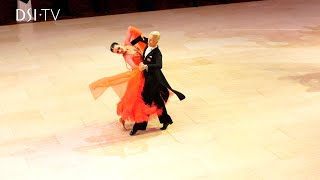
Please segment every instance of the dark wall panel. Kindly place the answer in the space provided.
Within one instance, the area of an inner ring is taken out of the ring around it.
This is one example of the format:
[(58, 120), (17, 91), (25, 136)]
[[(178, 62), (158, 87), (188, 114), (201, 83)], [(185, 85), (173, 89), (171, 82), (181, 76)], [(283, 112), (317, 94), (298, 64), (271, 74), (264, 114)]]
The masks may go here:
[(1, 0), (0, 7), (0, 25), (5, 24), (10, 24), (15, 23), (16, 19), (16, 13), (17, 5), (17, 1), (11, 0)]
[[(161, 10), (168, 9), (210, 5), (218, 4), (231, 3), (237, 3), (242, 2), (253, 1), (255, 0), (32, 0), (32, 8), (37, 9), (37, 21), (50, 20), (54, 20), (50, 10), (46, 12), (47, 15), (46, 20), (41, 9), (52, 9), (55, 16), (60, 8), (58, 19), (62, 19), (102, 15), (115, 14), (135, 12), (144, 11)], [(16, 14), (17, 2), (16, 0), (1, 0), (0, 7), (0, 25), (11, 24), (16, 23), (15, 18)], [(38, 15), (42, 12), (42, 16)]]

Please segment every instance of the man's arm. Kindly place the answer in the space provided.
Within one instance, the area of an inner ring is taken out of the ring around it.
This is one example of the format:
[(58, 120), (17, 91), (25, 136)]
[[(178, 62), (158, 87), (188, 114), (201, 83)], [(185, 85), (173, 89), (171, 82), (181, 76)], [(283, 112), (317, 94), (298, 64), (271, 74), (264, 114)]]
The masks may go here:
[(162, 54), (160, 53), (155, 53), (156, 55), (155, 60), (156, 58), (156, 63), (154, 64), (146, 64), (147, 66), (147, 68), (145, 69), (150, 70), (161, 69), (162, 67)]
[(148, 38), (144, 37), (142, 35), (138, 37), (131, 41), (130, 43), (133, 45), (137, 44), (138, 42), (142, 42), (146, 44), (147, 44), (148, 40)]
[(162, 67), (162, 57), (161, 52), (159, 55), (158, 52), (155, 58), (156, 58), (156, 63), (154, 64), (143, 64), (143, 63), (142, 61), (139, 65), (139, 68), (141, 71), (146, 70), (146, 71), (158, 69), (160, 70)]

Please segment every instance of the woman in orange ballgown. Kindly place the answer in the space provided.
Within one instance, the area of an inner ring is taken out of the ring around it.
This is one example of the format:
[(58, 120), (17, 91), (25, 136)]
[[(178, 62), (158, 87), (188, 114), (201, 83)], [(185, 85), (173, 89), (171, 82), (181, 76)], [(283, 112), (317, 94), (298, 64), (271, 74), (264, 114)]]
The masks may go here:
[(125, 121), (131, 121), (135, 123), (139, 123), (150, 120), (150, 116), (154, 114), (159, 116), (163, 112), (155, 105), (146, 105), (143, 100), (141, 95), (144, 85), (144, 77), (143, 72), (139, 70), (139, 64), (143, 61), (142, 54), (147, 44), (139, 43), (133, 47), (130, 42), (130, 41), (138, 37), (142, 34), (137, 28), (130, 26), (129, 25), (125, 40), (124, 45), (121, 45), (117, 43), (113, 43), (110, 48), (111, 52), (123, 55), (126, 65), (129, 64), (131, 68), (126, 72), (109, 77), (105, 77), (96, 81), (89, 85), (92, 94), (95, 100), (99, 98), (104, 92), (107, 88), (112, 87), (115, 92), (116, 92), (120, 99), (117, 105), (117, 113), (120, 117), (119, 121), (122, 127), (125, 129)]

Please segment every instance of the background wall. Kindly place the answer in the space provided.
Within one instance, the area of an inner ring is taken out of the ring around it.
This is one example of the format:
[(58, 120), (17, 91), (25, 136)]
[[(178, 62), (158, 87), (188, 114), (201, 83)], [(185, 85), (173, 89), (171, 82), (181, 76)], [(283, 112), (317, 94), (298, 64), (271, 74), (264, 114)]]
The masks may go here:
[(16, 18), (16, 15), (17, 1), (9, 0), (1, 0), (0, 7), (0, 25), (7, 24), (11, 24), (9, 23), (15, 22)]
[[(218, 4), (227, 3), (234, 3), (250, 1), (255, 1), (253, 0), (159, 0), (157, 1), (143, 0), (80, 0), (32, 0), (32, 8), (37, 9), (37, 13), (41, 9), (52, 9), (55, 15), (60, 8), (58, 19), (63, 19), (92, 16), (113, 14), (117, 14), (135, 12), (144, 11), (159, 10), (175, 8), (180, 8), (196, 6), (201, 6)], [(16, 24), (16, 12), (17, 4), (16, 0), (1, 0), (0, 11), (0, 25), (11, 24)], [(47, 16), (46, 20), (52, 20), (53, 18), (51, 12), (47, 11), (48, 16)], [(41, 21), (45, 20), (44, 16), (37, 16), (37, 21)], [(29, 0), (22, 0), (26, 2)]]

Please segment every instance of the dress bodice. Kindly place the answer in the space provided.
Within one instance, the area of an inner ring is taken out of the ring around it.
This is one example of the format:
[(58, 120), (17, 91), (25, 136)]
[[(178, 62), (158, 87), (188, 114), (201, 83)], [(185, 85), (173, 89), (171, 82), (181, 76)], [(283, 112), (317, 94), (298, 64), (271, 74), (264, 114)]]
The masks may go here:
[(128, 62), (130, 59), (133, 61), (136, 66), (140, 66), (139, 65), (143, 60), (142, 55), (138, 52), (137, 52), (133, 54), (123, 54), (124, 59)]
[(137, 52), (134, 54), (133, 55), (132, 59), (134, 63), (138, 66), (143, 60), (142, 55), (138, 52)]

